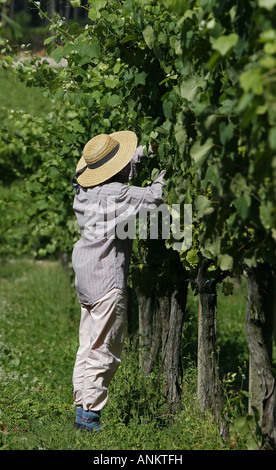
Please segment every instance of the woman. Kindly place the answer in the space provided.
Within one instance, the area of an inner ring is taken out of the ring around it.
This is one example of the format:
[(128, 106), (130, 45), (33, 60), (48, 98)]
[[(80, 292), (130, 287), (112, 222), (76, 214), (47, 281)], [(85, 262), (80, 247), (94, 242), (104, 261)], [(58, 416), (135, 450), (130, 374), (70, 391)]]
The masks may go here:
[[(137, 173), (143, 154), (143, 146), (137, 147), (137, 136), (131, 131), (121, 131), (110, 135), (101, 134), (91, 139), (85, 146), (72, 179), (72, 184), (76, 190), (73, 207), (78, 221), (81, 237), (74, 247), (72, 259), (75, 276), (75, 283), (78, 299), (81, 305), (81, 315), (79, 331), (79, 344), (73, 374), (74, 400), (76, 407), (76, 418), (74, 426), (81, 429), (94, 430), (101, 430), (100, 419), (101, 411), (107, 403), (109, 384), (119, 366), (126, 324), (127, 300), (127, 281), (132, 245), (132, 238), (125, 235), (124, 227), (137, 216), (141, 207), (156, 207), (162, 203), (162, 189), (165, 171), (160, 172), (159, 176), (151, 186), (142, 188), (125, 184)], [(73, 182), (76, 177), (77, 183)]]

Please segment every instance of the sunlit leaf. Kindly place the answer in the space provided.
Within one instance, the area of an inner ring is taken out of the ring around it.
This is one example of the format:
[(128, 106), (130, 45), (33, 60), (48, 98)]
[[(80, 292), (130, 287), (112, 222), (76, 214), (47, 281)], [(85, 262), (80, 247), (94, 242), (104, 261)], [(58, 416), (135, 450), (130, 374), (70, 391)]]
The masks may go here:
[(215, 40), (216, 41), (212, 44), (212, 48), (217, 51), (223, 56), (224, 56), (237, 44), (239, 36), (235, 33), (233, 33), (226, 36), (222, 36)]

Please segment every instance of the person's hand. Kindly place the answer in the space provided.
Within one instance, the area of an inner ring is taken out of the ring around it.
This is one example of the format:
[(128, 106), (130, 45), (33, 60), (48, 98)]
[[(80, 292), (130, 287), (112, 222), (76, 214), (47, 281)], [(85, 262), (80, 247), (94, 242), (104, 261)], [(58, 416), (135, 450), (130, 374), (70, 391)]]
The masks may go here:
[(149, 145), (148, 152), (149, 156), (151, 154), (157, 155), (158, 153), (158, 145), (156, 141), (154, 140), (153, 139)]

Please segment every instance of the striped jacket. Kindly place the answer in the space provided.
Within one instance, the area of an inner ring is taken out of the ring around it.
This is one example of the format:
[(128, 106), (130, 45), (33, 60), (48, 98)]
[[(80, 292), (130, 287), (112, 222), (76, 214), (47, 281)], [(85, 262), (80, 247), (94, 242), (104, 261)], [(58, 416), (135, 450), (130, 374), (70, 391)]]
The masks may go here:
[[(91, 188), (81, 188), (75, 196), (73, 206), (79, 226), (81, 237), (74, 247), (72, 257), (72, 263), (75, 274), (75, 285), (79, 302), (84, 305), (90, 306), (113, 288), (126, 290), (130, 259), (134, 235), (131, 230), (125, 230), (137, 216), (141, 207), (148, 208), (156, 207), (162, 203), (162, 189), (165, 171), (162, 171), (152, 185), (143, 188), (115, 182), (104, 183)], [(143, 148), (139, 147), (130, 163), (128, 179), (130, 180), (138, 170), (140, 161), (143, 156)]]

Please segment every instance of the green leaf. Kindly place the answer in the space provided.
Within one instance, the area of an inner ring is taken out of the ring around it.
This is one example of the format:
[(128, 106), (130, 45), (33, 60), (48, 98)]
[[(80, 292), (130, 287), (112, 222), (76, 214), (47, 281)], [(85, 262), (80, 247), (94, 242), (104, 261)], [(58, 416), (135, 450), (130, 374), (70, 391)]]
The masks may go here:
[(106, 78), (104, 81), (106, 87), (109, 88), (113, 89), (118, 85), (119, 81), (119, 79), (114, 77), (112, 78)]
[(197, 166), (201, 166), (204, 162), (213, 146), (213, 142), (212, 138), (208, 138), (204, 144), (203, 143), (202, 145), (200, 141), (198, 141), (192, 146), (191, 151), (191, 157), (194, 161)]
[(126, 36), (119, 42), (122, 44), (126, 44), (124, 43), (130, 42), (137, 41), (138, 37), (136, 34), (131, 34)]
[(238, 215), (243, 219), (246, 219), (248, 216), (251, 203), (251, 198), (249, 194), (245, 192), (237, 199), (237, 205), (236, 203), (237, 211)]
[(51, 36), (47, 38), (44, 40), (44, 45), (46, 45), (50, 43), (55, 40), (56, 36)]
[(245, 265), (247, 265), (249, 267), (255, 267), (257, 266), (257, 262), (255, 254), (248, 258), (246, 257), (244, 257), (244, 261)]
[(276, 127), (272, 127), (274, 128), (269, 129), (269, 133), (268, 138), (270, 147), (272, 150), (276, 150)]
[(78, 133), (82, 133), (86, 132), (86, 130), (79, 121), (78, 119), (73, 119), (70, 124), (71, 124), (73, 131)]
[(185, 139), (187, 138), (187, 134), (185, 128), (180, 123), (175, 125), (174, 130), (175, 138), (178, 144), (181, 145), (185, 143)]
[(258, 0), (258, 6), (262, 8), (264, 8), (268, 10), (272, 10), (276, 5), (276, 0)]
[(155, 167), (152, 171), (151, 176), (151, 180), (154, 181), (156, 180), (159, 174), (159, 170), (156, 168)]
[(197, 76), (192, 76), (194, 77), (186, 78), (182, 81), (180, 85), (180, 89), (181, 97), (186, 99), (189, 101), (193, 102), (198, 94), (198, 93), (204, 89), (206, 85), (206, 81), (201, 78)]
[(121, 96), (117, 95), (112, 95), (107, 98), (107, 104), (112, 107), (114, 107), (115, 106), (121, 102)]
[(264, 48), (264, 52), (267, 54), (269, 54), (274, 55), (276, 52), (276, 40), (273, 40), (275, 41), (265, 44)]
[(223, 145), (229, 141), (233, 137), (234, 131), (234, 125), (231, 121), (228, 125), (224, 122), (222, 122), (219, 127), (220, 133), (220, 138)]
[(198, 264), (199, 260), (198, 253), (196, 249), (191, 249), (187, 254), (186, 259), (191, 266), (196, 266)]
[(226, 254), (220, 254), (222, 255), (218, 255), (218, 260), (220, 268), (223, 271), (231, 271), (231, 270), (233, 266), (233, 259), (230, 255)]
[(82, 6), (81, 5), (81, 0), (70, 0), (71, 5), (73, 8), (78, 7)]
[(64, 54), (63, 47), (59, 46), (52, 52), (51, 57), (56, 63), (59, 63), (64, 56)]
[(176, 0), (162, 0), (162, 2), (166, 9), (170, 10), (175, 13), (180, 17), (184, 14), (188, 7), (187, 5), (187, 1), (185, 0), (180, 0), (182, 1)]
[(99, 10), (104, 8), (106, 6), (107, 2), (107, 0), (88, 0), (88, 1), (91, 5), (93, 9)]
[(77, 52), (81, 58), (80, 65), (83, 65), (90, 62), (91, 60), (92, 59), (101, 57), (101, 48), (99, 42), (94, 36), (91, 40), (87, 41), (87, 39), (82, 39), (80, 38), (75, 44), (75, 48)]
[(106, 7), (107, 1), (108, 0), (88, 0), (91, 5), (91, 8), (89, 9), (88, 16), (92, 21), (96, 21), (97, 19), (101, 17), (101, 16), (100, 10)]
[(138, 84), (145, 85), (146, 78), (147, 76), (146, 72), (142, 72), (140, 73), (135, 75), (134, 83), (136, 87)]
[(218, 236), (213, 235), (212, 239), (208, 238), (202, 242), (203, 247), (202, 245), (201, 251), (203, 256), (206, 257), (216, 257), (220, 253), (221, 245), (221, 238)]
[(276, 210), (272, 202), (270, 201), (266, 201), (260, 205), (260, 218), (263, 225), (266, 229), (275, 228), (276, 226)]
[(262, 81), (261, 70), (257, 68), (250, 68), (252, 69), (246, 71), (241, 74), (240, 78), (240, 82), (241, 86), (245, 92), (252, 91), (257, 95), (261, 95), (263, 92), (263, 85)]
[(210, 207), (211, 203), (207, 197), (201, 195), (197, 197), (194, 202), (194, 207), (196, 211), (197, 216), (200, 218), (204, 215), (205, 211)]
[(106, 7), (107, 0), (88, 0), (91, 5), (91, 7), (88, 12), (88, 16), (92, 21), (96, 21), (97, 19), (101, 17), (101, 15), (100, 10)]
[(221, 36), (217, 39), (215, 41), (212, 46), (213, 49), (217, 51), (223, 56), (224, 56), (237, 44), (239, 36), (235, 33), (233, 33), (226, 36)]
[(39, 192), (41, 189), (41, 185), (37, 182), (28, 182), (27, 181), (26, 186), (27, 191), (32, 192)]
[(23, 200), (25, 196), (24, 195), (23, 193), (16, 192), (16, 193), (11, 195), (11, 199), (14, 201), (18, 201)]
[(165, 100), (163, 103), (163, 109), (165, 117), (171, 119), (173, 118), (172, 110), (172, 106), (173, 106), (171, 101)]
[(154, 45), (155, 39), (155, 35), (154, 30), (149, 24), (143, 31), (143, 36), (146, 43), (149, 48), (152, 49)]

